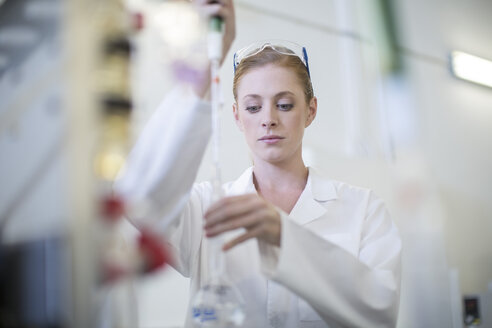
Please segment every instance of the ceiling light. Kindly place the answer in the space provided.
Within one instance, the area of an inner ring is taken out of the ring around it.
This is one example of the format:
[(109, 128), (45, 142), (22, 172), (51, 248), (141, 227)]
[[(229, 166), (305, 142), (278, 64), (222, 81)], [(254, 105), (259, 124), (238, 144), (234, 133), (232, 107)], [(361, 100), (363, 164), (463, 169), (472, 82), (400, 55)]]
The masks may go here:
[(492, 88), (492, 61), (462, 52), (458, 51), (453, 51), (451, 54), (451, 69), (453, 74), (457, 77), (468, 81), (487, 86)]

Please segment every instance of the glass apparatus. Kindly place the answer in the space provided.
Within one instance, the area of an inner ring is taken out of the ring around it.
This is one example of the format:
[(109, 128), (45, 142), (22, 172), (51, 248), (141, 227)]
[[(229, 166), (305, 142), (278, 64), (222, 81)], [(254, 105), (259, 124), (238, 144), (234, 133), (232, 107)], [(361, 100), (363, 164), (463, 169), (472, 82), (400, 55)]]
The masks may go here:
[[(219, 236), (206, 240), (208, 247), (208, 278), (193, 299), (191, 313), (193, 325), (198, 328), (212, 327), (217, 328), (228, 328), (241, 327), (245, 318), (244, 309), (244, 301), (238, 289), (228, 281), (225, 272), (224, 255), (222, 249), (223, 239)], [(211, 86), (213, 157), (214, 176), (213, 181), (213, 194), (212, 201), (216, 201), (223, 197), (219, 155), (220, 149), (219, 110), (221, 106), (219, 70), (222, 53), (222, 43), (223, 23), (220, 18), (215, 17), (210, 20), (208, 46), (208, 51), (211, 62)]]

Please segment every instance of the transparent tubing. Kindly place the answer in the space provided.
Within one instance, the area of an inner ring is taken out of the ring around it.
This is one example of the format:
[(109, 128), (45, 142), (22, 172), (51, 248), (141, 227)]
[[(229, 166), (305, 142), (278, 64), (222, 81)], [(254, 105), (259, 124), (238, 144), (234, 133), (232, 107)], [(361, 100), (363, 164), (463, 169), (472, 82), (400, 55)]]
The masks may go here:
[[(234, 328), (241, 327), (244, 321), (244, 301), (237, 288), (226, 279), (224, 255), (222, 250), (223, 240), (221, 235), (204, 241), (208, 246), (207, 252), (208, 258), (207, 268), (208, 277), (194, 297), (191, 311), (193, 326), (199, 328)], [(213, 164), (214, 176), (212, 180), (213, 190), (212, 203), (223, 197), (220, 158), (220, 110), (222, 103), (220, 91), (220, 83), (219, 72), (222, 53), (222, 23), (220, 18), (212, 18), (210, 26), (209, 39), (209, 57), (211, 61), (211, 86), (212, 128)]]

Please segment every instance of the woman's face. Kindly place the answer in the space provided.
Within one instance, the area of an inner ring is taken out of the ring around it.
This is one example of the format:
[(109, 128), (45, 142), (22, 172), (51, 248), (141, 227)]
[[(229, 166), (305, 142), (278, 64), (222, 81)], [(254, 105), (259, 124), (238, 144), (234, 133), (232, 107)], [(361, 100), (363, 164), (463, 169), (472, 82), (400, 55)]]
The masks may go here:
[(301, 159), (302, 149), (302, 140), (305, 128), (310, 125), (316, 115), (317, 101), (314, 97), (307, 105), (302, 87), (293, 71), (287, 68), (273, 64), (269, 64), (251, 70), (241, 78), (237, 88), (237, 103), (233, 105), (234, 116), (238, 126), (245, 136), (248, 145), (253, 155), (255, 163), (260, 160), (272, 163), (280, 163), (295, 159)]

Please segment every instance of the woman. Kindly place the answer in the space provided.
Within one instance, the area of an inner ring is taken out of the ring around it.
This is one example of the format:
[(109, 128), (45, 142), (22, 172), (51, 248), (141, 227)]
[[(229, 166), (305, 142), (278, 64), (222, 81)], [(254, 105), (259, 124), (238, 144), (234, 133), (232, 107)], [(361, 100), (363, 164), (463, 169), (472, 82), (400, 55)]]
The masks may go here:
[[(144, 131), (130, 157), (127, 170), (115, 188), (131, 202), (147, 199), (154, 205), (143, 215), (161, 225), (175, 258), (174, 267), (185, 276), (192, 278), (192, 294), (196, 293), (206, 278), (207, 238), (225, 234), (225, 266), (228, 277), (241, 291), (246, 303), (246, 327), (395, 327), (399, 301), (399, 266), (401, 245), (397, 230), (388, 215), (383, 203), (369, 191), (325, 178), (314, 169), (305, 167), (302, 157), (302, 141), (304, 130), (316, 118), (317, 102), (312, 89), (305, 50), (274, 44), (264, 44), (260, 47), (254, 46), (238, 52), (235, 57), (234, 96), (233, 114), (238, 127), (244, 134), (253, 158), (253, 166), (245, 171), (237, 180), (224, 185), (225, 197), (217, 202), (212, 202), (212, 186), (209, 182), (192, 185), (209, 137), (210, 105), (196, 96), (205, 94), (207, 86), (202, 85), (190, 90), (174, 90), (154, 115)], [(226, 37), (226, 53), (230, 44), (234, 15), (231, 1), (209, 6), (204, 0), (202, 4), (210, 14), (221, 14), (230, 30)]]

